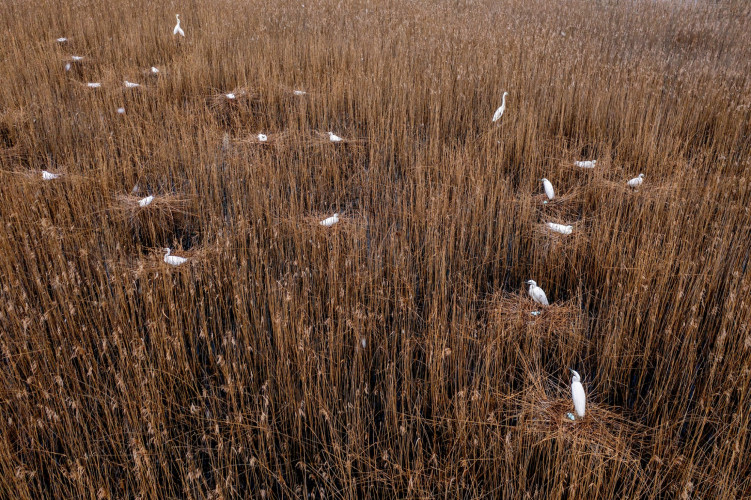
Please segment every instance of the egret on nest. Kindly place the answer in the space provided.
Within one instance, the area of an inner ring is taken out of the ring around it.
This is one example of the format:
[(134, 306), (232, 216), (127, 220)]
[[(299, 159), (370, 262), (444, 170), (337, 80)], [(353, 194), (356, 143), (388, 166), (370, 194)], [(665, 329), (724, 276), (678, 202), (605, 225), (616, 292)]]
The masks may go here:
[(176, 256), (170, 256), (171, 250), (170, 248), (165, 248), (162, 250), (166, 252), (166, 254), (164, 258), (164, 262), (170, 265), (174, 266), (178, 266), (186, 262), (188, 260), (182, 257)]
[(173, 30), (173, 35), (177, 35), (178, 34), (184, 37), (185, 35), (184, 31), (183, 30), (180, 26), (181, 20), (180, 22), (179, 14), (176, 14), (177, 23)]
[(330, 141), (333, 142), (341, 142), (343, 139), (332, 132), (330, 130), (328, 133)]
[(575, 166), (582, 168), (595, 168), (597, 161), (598, 160), (593, 160), (589, 161), (576, 161), (574, 162)]
[(159, 69), (157, 67), (153, 66), (152, 66), (150, 70), (152, 74), (157, 74), (159, 73)]
[(138, 202), (140, 207), (145, 207), (149, 205), (154, 199), (154, 195), (150, 195), (144, 198), (143, 198)]
[(125, 114), (125, 109), (124, 107), (120, 107), (118, 108), (117, 109), (117, 113), (120, 114)]
[(537, 286), (536, 282), (532, 280), (528, 280), (525, 284), (531, 285), (528, 292), (531, 298), (536, 302), (542, 305), (547, 306), (549, 305), (548, 301), (544, 292), (539, 286)]
[(547, 196), (550, 200), (554, 199), (555, 195), (554, 189), (552, 183), (546, 178), (542, 178), (541, 180), (543, 184), (544, 190)]
[(69, 71), (71, 69), (71, 65), (70, 63), (66, 63), (65, 67), (65, 71)]
[(293, 94), (297, 96), (301, 96), (306, 95), (306, 92), (301, 90), (295, 90), (294, 89)]
[(84, 58), (84, 56), (80, 56), (72, 55), (71, 58), (73, 61), (78, 62), (82, 61)]
[(97, 82), (90, 82), (86, 85), (90, 88), (99, 88), (101, 87), (101, 83)]
[(224, 94), (226, 98), (230, 100), (234, 100), (236, 97), (237, 96), (233, 93), (226, 93), (228, 94)]
[(493, 122), (500, 120), (506, 108), (506, 97), (508, 94), (508, 92), (504, 92), (503, 94), (501, 106), (496, 110), (493, 116), (492, 121)]
[(636, 188), (640, 186), (643, 182), (644, 174), (640, 172), (639, 176), (629, 180), (627, 183), (628, 187)]
[(69, 40), (65, 37), (61, 37), (56, 39), (56, 41), (59, 43), (64, 43), (68, 41)]
[(583, 418), (585, 416), (586, 398), (585, 392), (581, 382), (581, 378), (578, 372), (572, 369), (570, 369), (573, 376), (572, 379), (571, 390), (576, 414), (579, 418)]
[(59, 178), (62, 174), (56, 174), (43, 170), (42, 172), (42, 176), (43, 180), (51, 180)]
[(124, 82), (124, 86), (127, 88), (133, 88), (140, 87), (140, 84), (138, 83), (130, 82), (126, 80)]
[(267, 135), (260, 133), (259, 133), (257, 137), (258, 141), (262, 142), (266, 142), (268, 139)]
[(564, 234), (571, 234), (573, 230), (573, 226), (569, 225), (565, 225), (549, 222), (546, 224), (552, 231)]
[(325, 227), (330, 227), (339, 222), (339, 214), (335, 213), (333, 216), (320, 221), (320, 224)]

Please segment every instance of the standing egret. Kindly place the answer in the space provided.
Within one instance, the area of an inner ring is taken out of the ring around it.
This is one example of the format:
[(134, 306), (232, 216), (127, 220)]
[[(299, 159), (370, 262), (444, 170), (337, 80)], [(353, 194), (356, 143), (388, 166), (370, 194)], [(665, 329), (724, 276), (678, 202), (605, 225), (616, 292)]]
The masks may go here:
[(574, 162), (575, 166), (582, 168), (595, 168), (597, 160), (592, 160), (590, 161), (576, 161)]
[(335, 213), (333, 216), (320, 221), (320, 224), (325, 227), (330, 227), (339, 222), (339, 214)]
[(554, 199), (555, 195), (554, 189), (552, 183), (546, 178), (542, 178), (541, 180), (543, 184), (545, 193), (550, 200)]
[(101, 83), (97, 82), (90, 82), (86, 85), (90, 88), (99, 88), (101, 87)]
[(570, 369), (573, 376), (572, 379), (571, 390), (576, 414), (579, 418), (583, 418), (585, 416), (586, 398), (585, 392), (581, 382), (581, 378), (578, 372), (572, 369)]
[(124, 86), (127, 88), (133, 88), (140, 87), (140, 84), (138, 83), (130, 82), (126, 80), (124, 82)]
[(506, 108), (506, 97), (508, 94), (508, 92), (504, 92), (503, 94), (501, 106), (496, 110), (493, 116), (492, 121), (493, 122), (500, 120), (500, 119), (504, 113)]
[(257, 140), (261, 142), (266, 142), (268, 139), (267, 135), (260, 133), (259, 133), (257, 137)]
[(62, 174), (56, 174), (43, 170), (42, 172), (42, 176), (43, 180), (51, 180), (59, 178)]
[(170, 265), (174, 266), (178, 266), (186, 262), (188, 260), (182, 257), (176, 256), (170, 256), (171, 250), (170, 248), (165, 248), (162, 250), (166, 252), (166, 254), (164, 258), (164, 262)]
[(538, 286), (534, 280), (529, 280), (525, 283), (531, 286), (530, 287), (528, 292), (531, 298), (536, 302), (544, 306), (548, 306), (549, 304), (545, 294), (543, 290)]
[(332, 132), (330, 130), (328, 133), (330, 141), (333, 142), (341, 142), (343, 139)]
[(548, 222), (547, 225), (552, 231), (557, 232), (561, 234), (571, 234), (573, 230), (573, 226), (569, 225), (564, 225), (551, 222)]
[(177, 23), (173, 30), (173, 35), (177, 35), (178, 34), (184, 37), (185, 37), (185, 34), (183, 30), (180, 25), (181, 21), (180, 22), (179, 14), (176, 14)]
[(640, 172), (639, 176), (629, 180), (627, 183), (628, 186), (634, 188), (638, 188), (643, 182), (644, 174)]
[(149, 205), (154, 199), (154, 195), (150, 195), (144, 198), (143, 198), (138, 202), (140, 207), (145, 207)]

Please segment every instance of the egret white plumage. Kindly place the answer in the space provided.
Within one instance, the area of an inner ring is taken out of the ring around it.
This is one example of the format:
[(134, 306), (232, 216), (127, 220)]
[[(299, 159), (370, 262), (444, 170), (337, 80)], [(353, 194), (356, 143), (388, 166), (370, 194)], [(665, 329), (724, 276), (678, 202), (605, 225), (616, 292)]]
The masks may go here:
[(544, 292), (539, 286), (537, 286), (536, 282), (532, 280), (529, 280), (525, 283), (530, 286), (528, 293), (533, 300), (538, 303), (545, 306), (549, 305), (548, 301)]
[(506, 107), (506, 97), (508, 94), (508, 92), (504, 92), (503, 94), (501, 106), (496, 110), (493, 116), (492, 121), (493, 122), (499, 121), (505, 111)]
[(257, 137), (258, 141), (262, 142), (266, 142), (268, 139), (267, 135), (260, 133), (259, 133)]
[(164, 258), (164, 262), (170, 265), (174, 266), (178, 266), (188, 261), (187, 259), (182, 257), (170, 255), (172, 249), (168, 248), (163, 249), (166, 253)]
[(71, 64), (70, 63), (66, 63), (65, 67), (65, 71), (70, 71), (71, 67)]
[(125, 114), (125, 109), (124, 107), (120, 107), (118, 108), (117, 109), (117, 113), (120, 114)]
[(73, 61), (78, 62), (82, 61), (84, 58), (84, 56), (80, 56), (72, 55), (71, 58)]
[(45, 170), (42, 171), (42, 176), (43, 180), (51, 180), (59, 178), (62, 174), (55, 174)]
[(180, 25), (181, 23), (179, 16), (179, 14), (176, 14), (177, 23), (173, 30), (173, 35), (177, 35), (178, 34), (184, 37), (185, 35), (184, 31), (183, 30)]
[(64, 43), (68, 41), (69, 40), (65, 37), (61, 37), (56, 39), (56, 41), (59, 43)]
[(233, 93), (226, 93), (228, 94), (224, 94), (227, 99), (232, 100), (236, 99), (236, 95)]
[(330, 141), (333, 142), (341, 142), (343, 139), (332, 132), (330, 130), (328, 133)]
[(130, 82), (126, 80), (124, 82), (124, 86), (127, 88), (133, 88), (140, 87), (140, 84), (138, 83)]
[(307, 92), (300, 90), (295, 90), (294, 89), (293, 94), (297, 96), (301, 96), (306, 95)]
[(576, 161), (574, 162), (575, 166), (582, 168), (595, 168), (597, 161), (598, 160), (592, 160), (588, 161)]
[(340, 214), (336, 213), (331, 217), (327, 218), (321, 221), (320, 222), (321, 225), (326, 227), (330, 227), (339, 222), (339, 215)]
[(152, 66), (150, 70), (152, 74), (157, 74), (159, 73), (159, 69), (157, 67), (153, 66)]
[(640, 172), (639, 176), (629, 180), (627, 183), (628, 187), (636, 188), (640, 186), (643, 182), (644, 174)]
[(154, 199), (154, 195), (150, 195), (144, 198), (143, 198), (138, 202), (140, 207), (145, 207), (149, 205)]
[(543, 184), (544, 190), (547, 196), (550, 200), (554, 199), (555, 195), (554, 189), (552, 183), (546, 178), (542, 178), (541, 180)]
[(585, 416), (586, 402), (586, 397), (584, 389), (581, 383), (581, 378), (578, 372), (572, 369), (570, 369), (573, 376), (571, 387), (572, 397), (576, 413), (579, 418), (583, 418)]
[(573, 230), (573, 226), (569, 225), (565, 225), (549, 222), (546, 225), (553, 231), (562, 234), (571, 234)]
[(101, 83), (97, 82), (90, 82), (86, 85), (90, 88), (99, 88), (101, 87)]

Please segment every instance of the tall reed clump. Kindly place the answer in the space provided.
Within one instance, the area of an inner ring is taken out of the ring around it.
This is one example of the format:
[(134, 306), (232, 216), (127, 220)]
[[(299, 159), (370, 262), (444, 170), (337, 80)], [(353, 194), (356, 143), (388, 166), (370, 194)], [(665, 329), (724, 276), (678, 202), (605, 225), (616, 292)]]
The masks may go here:
[[(85, 1), (38, 0), (0, 4), (2, 74), (0, 88), (0, 496), (16, 498), (289, 498), (739, 498), (751, 495), (751, 271), (751, 31), (751, 7), (745, 2), (621, 2), (486, 0), (467, 2), (194, 2), (176, 7), (141, 0)], [(589, 400), (585, 419), (570, 422), (569, 366), (581, 372)], [(522, 289), (529, 278), (544, 288), (552, 306), (539, 310)], [(162, 263), (163, 246), (189, 259), (179, 268)], [(559, 198), (542, 203), (541, 177), (552, 181)], [(490, 123), (504, 91), (510, 92), (502, 120)], [(546, 221), (574, 226), (569, 236), (548, 231)], [(180, 12), (185, 38), (171, 36), (175, 14)], [(328, 229), (317, 222), (336, 212), (342, 221)], [(637, 191), (624, 184), (641, 172), (646, 180)], [(574, 160), (599, 160), (594, 170), (575, 167)], [(339, 144), (327, 140), (329, 130), (345, 139)], [(43, 181), (42, 169), (62, 176)]]

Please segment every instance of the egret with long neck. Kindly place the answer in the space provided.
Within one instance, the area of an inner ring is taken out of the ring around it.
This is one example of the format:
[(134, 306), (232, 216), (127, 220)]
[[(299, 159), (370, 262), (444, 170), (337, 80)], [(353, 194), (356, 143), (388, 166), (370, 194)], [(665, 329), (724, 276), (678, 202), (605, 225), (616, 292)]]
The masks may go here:
[(496, 110), (493, 116), (492, 121), (495, 122), (499, 120), (502, 116), (506, 108), (506, 97), (508, 94), (508, 92), (504, 92), (502, 98), (502, 103), (500, 107)]

